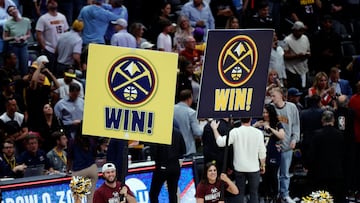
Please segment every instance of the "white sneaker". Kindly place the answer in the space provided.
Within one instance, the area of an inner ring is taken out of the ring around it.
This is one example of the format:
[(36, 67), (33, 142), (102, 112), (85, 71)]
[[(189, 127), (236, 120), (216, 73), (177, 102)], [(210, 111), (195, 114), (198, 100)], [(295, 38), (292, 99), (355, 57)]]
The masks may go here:
[(296, 203), (291, 197), (287, 196), (283, 198), (282, 197), (282, 202), (285, 203)]

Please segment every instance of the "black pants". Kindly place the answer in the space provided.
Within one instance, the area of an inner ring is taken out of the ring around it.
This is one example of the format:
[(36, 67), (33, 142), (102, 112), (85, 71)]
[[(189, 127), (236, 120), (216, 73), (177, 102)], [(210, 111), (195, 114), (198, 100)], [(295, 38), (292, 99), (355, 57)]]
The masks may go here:
[(295, 87), (296, 88), (300, 90), (300, 92), (303, 88), (302, 87), (302, 83), (301, 76), (297, 74), (293, 74), (293, 73), (287, 70), (286, 69), (287, 79), (287, 88)]
[(162, 186), (165, 181), (167, 181), (168, 190), (169, 196), (169, 202), (172, 203), (177, 203), (177, 192), (178, 182), (180, 175), (180, 166), (178, 160), (167, 163), (166, 166), (163, 166), (157, 165), (152, 177), (152, 179), (150, 191), (150, 202), (153, 203), (158, 203), (158, 196), (160, 192)]
[(279, 166), (275, 165), (268, 164), (267, 166), (266, 164), (266, 171), (264, 175), (262, 175), (263, 181), (262, 181), (260, 186), (262, 195), (265, 196), (271, 197), (275, 197), (278, 193), (278, 174)]

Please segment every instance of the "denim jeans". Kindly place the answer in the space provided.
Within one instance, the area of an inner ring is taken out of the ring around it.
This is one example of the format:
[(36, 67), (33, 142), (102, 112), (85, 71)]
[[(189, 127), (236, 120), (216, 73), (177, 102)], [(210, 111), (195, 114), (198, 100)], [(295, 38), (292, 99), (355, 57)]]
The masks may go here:
[(236, 186), (238, 187), (239, 191), (239, 203), (244, 203), (244, 199), (246, 188), (246, 179), (248, 182), (249, 187), (250, 200), (247, 202), (250, 203), (257, 203), (259, 202), (259, 198), (258, 191), (260, 179), (260, 173), (259, 171), (255, 172), (237, 172), (236, 170), (235, 174)]
[(22, 76), (26, 74), (28, 74), (29, 58), (28, 52), (28, 48), (27, 44), (17, 45), (9, 44), (9, 51), (15, 54), (17, 58), (17, 64), (16, 66)]
[(284, 197), (289, 196), (289, 192), (290, 178), (289, 169), (291, 164), (293, 153), (292, 149), (288, 151), (284, 152), (281, 153), (280, 170), (279, 178), (280, 182), (280, 193), (281, 197)]

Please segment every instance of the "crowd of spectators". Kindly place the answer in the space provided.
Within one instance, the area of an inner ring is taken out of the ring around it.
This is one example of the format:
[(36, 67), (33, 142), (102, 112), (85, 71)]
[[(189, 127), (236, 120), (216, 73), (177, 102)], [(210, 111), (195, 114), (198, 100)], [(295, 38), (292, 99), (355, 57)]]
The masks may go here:
[[(83, 174), (96, 179), (96, 163), (105, 157), (109, 139), (84, 136), (80, 138), (86, 85), (87, 53), (89, 44), (94, 43), (179, 53), (178, 73), (175, 100), (175, 120), (185, 141), (187, 158), (197, 154), (204, 154), (206, 161), (216, 160), (218, 172), (221, 167), (223, 149), (217, 147), (209, 125), (204, 130), (195, 117), (199, 95), (201, 71), (206, 47), (207, 29), (274, 28), (274, 34), (265, 99), (265, 103), (273, 105), (264, 109), (273, 118), (276, 112), (279, 118), (276, 124), (264, 117), (254, 127), (262, 128), (265, 138), (271, 128), (285, 130), (285, 135), (270, 139), (273, 154), (278, 149), (282, 157), (277, 157), (275, 165), (269, 169), (272, 175), (266, 178), (270, 185), (277, 184), (274, 175), (280, 168), (280, 192), (285, 202), (293, 202), (289, 196), (289, 169), (294, 172), (293, 167), (299, 165), (310, 174), (323, 166), (316, 165), (315, 155), (319, 151), (314, 148), (313, 141), (332, 146), (332, 142), (322, 142), (313, 136), (318, 134), (327, 139), (320, 130), (331, 125), (341, 133), (341, 138), (332, 138), (343, 140), (343, 146), (334, 150), (342, 165), (336, 180), (343, 183), (342, 191), (335, 191), (338, 199), (344, 197), (346, 192), (360, 197), (360, 179), (358, 175), (360, 159), (360, 36), (360, 4), (356, 1), (315, 0), (311, 1), (289, 0), (285, 1), (263, 0), (192, 0), (188, 1), (172, 0), (166, 1), (94, 0), (62, 1), (50, 0), (24, 1), (0, 0), (0, 24), (1, 28), (0, 51), (2, 55), (0, 62), (0, 137), (2, 152), (0, 163), (0, 177), (22, 177), (28, 166), (42, 165), (48, 173), (65, 173), (71, 170), (76, 174)], [(233, 126), (232, 119), (225, 118), (220, 122), (219, 135), (226, 135)], [(301, 161), (291, 159), (295, 149), (302, 150)], [(133, 155), (133, 159), (146, 159), (148, 154), (138, 153)], [(266, 191), (267, 195), (276, 196), (273, 191)], [(329, 152), (321, 156), (332, 156)], [(134, 141), (130, 146), (140, 144)], [(329, 177), (323, 177), (323, 183)]]

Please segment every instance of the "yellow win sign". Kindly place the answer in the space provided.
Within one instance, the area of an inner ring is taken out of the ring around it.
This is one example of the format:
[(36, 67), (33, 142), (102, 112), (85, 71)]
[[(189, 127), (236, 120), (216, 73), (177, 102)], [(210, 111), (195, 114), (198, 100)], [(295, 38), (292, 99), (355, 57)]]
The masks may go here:
[(177, 54), (164, 52), (91, 44), (90, 43), (89, 50), (84, 111), (83, 128), (83, 134), (130, 140), (137, 140), (156, 143), (171, 144), (171, 139), (173, 116), (174, 100), (176, 84), (177, 58)]

